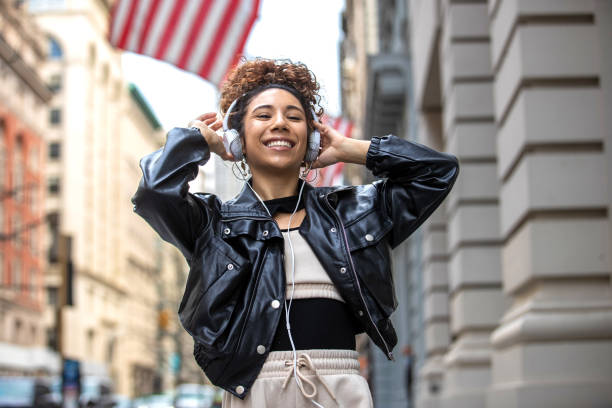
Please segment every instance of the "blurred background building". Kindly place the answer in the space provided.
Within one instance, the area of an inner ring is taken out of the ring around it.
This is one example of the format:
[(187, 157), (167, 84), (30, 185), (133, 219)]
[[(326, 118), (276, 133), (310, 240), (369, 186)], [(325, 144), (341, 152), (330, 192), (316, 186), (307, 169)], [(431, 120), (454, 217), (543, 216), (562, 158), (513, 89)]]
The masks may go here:
[(44, 156), (46, 151), (45, 128), (52, 93), (48, 88), (39, 68), (46, 58), (46, 41), (44, 35), (31, 20), (4, 2), (0, 2), (0, 245), (0, 345), (0, 355), (7, 357), (0, 361), (0, 374), (18, 373), (23, 371), (44, 373), (51, 369), (57, 369), (53, 355), (44, 347), (46, 342), (44, 319), (41, 314), (45, 308), (45, 287), (44, 282), (46, 262), (43, 249), (46, 173)]
[[(343, 21), (345, 37), (341, 45), (343, 114), (350, 116), (364, 137), (392, 133), (457, 155), (461, 163), (461, 176), (444, 205), (394, 254), (395, 276), (400, 306), (394, 317), (399, 337), (398, 362), (388, 363), (377, 350), (371, 349), (370, 379), (376, 407), (406, 407), (410, 398), (415, 407), (604, 407), (612, 405), (612, 381), (611, 200), (612, 84), (612, 4), (608, 1), (499, 0), (479, 1), (425, 0), (347, 0)], [(407, 396), (404, 371), (408, 359), (399, 352), (405, 345), (412, 345), (412, 396)]]
[(143, 220), (133, 215), (130, 200), (141, 176), (138, 159), (163, 145), (165, 132), (138, 88), (123, 78), (119, 52), (111, 48), (106, 38), (110, 9), (107, 1), (35, 1), (26, 2), (0, 2), (0, 74), (2, 79), (0, 109), (0, 282), (0, 375), (60, 375), (62, 357), (80, 361), (82, 375), (113, 383), (115, 391), (131, 397), (161, 391), (185, 382), (204, 382), (204, 376), (191, 357), (193, 342), (178, 322), (176, 312), (188, 269), (179, 251), (161, 241)]

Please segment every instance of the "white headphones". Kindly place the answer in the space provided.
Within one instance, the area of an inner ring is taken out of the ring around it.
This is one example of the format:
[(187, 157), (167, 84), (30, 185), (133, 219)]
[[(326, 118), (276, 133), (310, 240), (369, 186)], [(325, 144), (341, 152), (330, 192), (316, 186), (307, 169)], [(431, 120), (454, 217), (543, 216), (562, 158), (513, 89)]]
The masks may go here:
[[(239, 99), (245, 95), (243, 95), (235, 99), (230, 105), (223, 120), (223, 141), (226, 151), (232, 154), (236, 161), (241, 161), (244, 157), (242, 144), (239, 131), (229, 127), (229, 121), (230, 115)], [(307, 150), (304, 159), (305, 163), (311, 163), (315, 161), (319, 154), (320, 142), (320, 134), (315, 127), (308, 138)], [(315, 111), (311, 108), (313, 120), (318, 122)]]

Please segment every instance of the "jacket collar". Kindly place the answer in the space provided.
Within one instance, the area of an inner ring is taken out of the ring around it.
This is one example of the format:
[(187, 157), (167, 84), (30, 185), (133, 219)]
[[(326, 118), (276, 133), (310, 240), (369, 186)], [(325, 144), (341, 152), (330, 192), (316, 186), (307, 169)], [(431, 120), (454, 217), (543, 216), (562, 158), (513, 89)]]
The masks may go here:
[[(232, 199), (222, 204), (221, 209), (222, 218), (243, 217), (266, 218), (270, 218), (266, 210), (263, 205), (247, 184), (248, 183), (252, 186), (252, 179), (249, 179), (244, 185), (240, 193)], [(305, 197), (314, 189), (308, 182), (304, 187), (302, 195)], [(305, 183), (301, 179), (299, 183)]]

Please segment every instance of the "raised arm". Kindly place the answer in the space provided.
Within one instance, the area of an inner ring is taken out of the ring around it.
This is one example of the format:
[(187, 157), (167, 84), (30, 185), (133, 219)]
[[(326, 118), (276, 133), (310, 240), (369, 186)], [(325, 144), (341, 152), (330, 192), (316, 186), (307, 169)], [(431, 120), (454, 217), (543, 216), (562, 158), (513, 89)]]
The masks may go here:
[(439, 152), (420, 144), (412, 142), (391, 135), (383, 137), (373, 137), (366, 158), (366, 166), (375, 176), (385, 178), (375, 182), (379, 198), (384, 205), (387, 213), (393, 221), (393, 229), (390, 238), (391, 247), (396, 247), (422, 224), (442, 202), (450, 191), (459, 173), (459, 165), (455, 156)]
[(458, 175), (459, 167), (457, 159), (449, 154), (438, 152), (423, 145), (405, 140), (395, 136), (373, 137), (370, 141), (358, 140), (346, 138), (331, 127), (315, 123), (322, 136), (321, 141), (322, 149), (312, 168), (323, 167), (339, 162), (363, 164), (376, 176), (384, 179), (374, 182), (378, 192), (378, 199), (388, 216), (394, 222), (390, 238), (391, 247), (397, 246), (421, 225), (441, 203), (450, 191)]
[(196, 238), (206, 229), (211, 217), (211, 211), (219, 206), (218, 199), (212, 195), (194, 196), (188, 192), (188, 183), (197, 176), (198, 166), (206, 163), (210, 156), (208, 144), (198, 129), (174, 128), (168, 133), (165, 146), (143, 158), (140, 163), (143, 175), (137, 190), (132, 199), (134, 211), (145, 219), (163, 239), (179, 248), (190, 263)]

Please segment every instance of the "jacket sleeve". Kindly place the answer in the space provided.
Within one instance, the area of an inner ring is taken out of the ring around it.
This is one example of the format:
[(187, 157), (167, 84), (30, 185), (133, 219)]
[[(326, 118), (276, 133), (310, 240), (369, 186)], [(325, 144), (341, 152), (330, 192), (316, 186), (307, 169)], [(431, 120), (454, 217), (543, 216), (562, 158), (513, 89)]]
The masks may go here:
[(385, 179), (375, 182), (379, 198), (383, 204), (384, 210), (393, 222), (393, 227), (390, 237), (390, 244), (393, 249), (411, 235), (433, 212), (440, 205), (451, 189), (459, 173), (459, 165), (455, 156), (439, 152), (420, 144), (412, 142), (391, 135), (383, 137), (373, 137), (366, 158), (366, 166), (376, 176)]
[(165, 146), (141, 159), (140, 164), (143, 176), (132, 200), (135, 212), (145, 219), (164, 240), (176, 246), (190, 263), (196, 239), (210, 222), (211, 208), (218, 206), (218, 200), (214, 195), (194, 196), (188, 192), (188, 183), (198, 175), (198, 166), (206, 163), (210, 156), (209, 148), (203, 136), (196, 129), (175, 128), (168, 132)]

